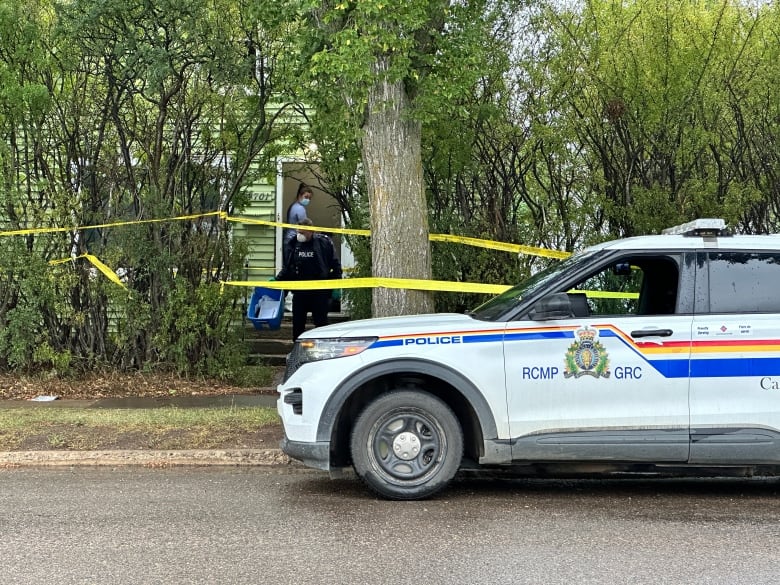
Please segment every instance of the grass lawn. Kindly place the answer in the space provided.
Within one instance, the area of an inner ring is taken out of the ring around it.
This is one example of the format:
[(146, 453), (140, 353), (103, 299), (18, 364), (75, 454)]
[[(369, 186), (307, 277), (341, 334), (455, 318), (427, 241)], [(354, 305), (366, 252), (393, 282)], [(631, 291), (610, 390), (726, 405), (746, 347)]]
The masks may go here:
[(166, 407), (147, 409), (33, 408), (0, 408), (0, 451), (37, 450), (170, 449), (276, 448), (282, 435), (280, 420), (275, 409), (260, 407), (235, 407), (189, 408)]

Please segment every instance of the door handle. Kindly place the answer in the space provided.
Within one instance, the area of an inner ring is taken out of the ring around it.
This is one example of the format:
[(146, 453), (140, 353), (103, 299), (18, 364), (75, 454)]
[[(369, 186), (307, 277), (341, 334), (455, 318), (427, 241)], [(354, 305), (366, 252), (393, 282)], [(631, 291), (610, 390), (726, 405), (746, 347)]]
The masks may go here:
[(666, 337), (671, 336), (674, 332), (670, 329), (644, 329), (642, 330), (636, 330), (631, 332), (631, 336), (634, 338), (647, 337), (655, 336)]

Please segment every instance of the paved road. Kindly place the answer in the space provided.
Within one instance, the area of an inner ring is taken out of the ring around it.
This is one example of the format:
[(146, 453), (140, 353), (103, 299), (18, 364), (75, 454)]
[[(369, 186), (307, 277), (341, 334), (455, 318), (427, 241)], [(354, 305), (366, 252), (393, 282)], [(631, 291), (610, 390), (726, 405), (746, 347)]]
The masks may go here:
[(373, 498), (354, 480), (330, 481), (321, 473), (290, 467), (276, 468), (93, 468), (0, 470), (0, 581), (4, 584), (124, 584), (128, 583), (279, 584), (560, 584), (780, 584), (780, 482), (776, 480), (577, 481), (462, 479), (434, 501), (391, 503)]

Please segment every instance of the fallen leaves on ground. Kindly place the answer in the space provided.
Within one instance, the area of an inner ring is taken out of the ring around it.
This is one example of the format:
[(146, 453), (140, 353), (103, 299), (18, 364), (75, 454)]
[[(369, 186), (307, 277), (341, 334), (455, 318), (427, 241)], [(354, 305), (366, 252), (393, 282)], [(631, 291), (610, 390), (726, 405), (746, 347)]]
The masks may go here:
[(196, 395), (253, 394), (269, 394), (275, 391), (271, 388), (238, 386), (216, 380), (193, 378), (184, 378), (171, 374), (154, 374), (138, 373), (126, 374), (112, 373), (105, 375), (90, 375), (75, 379), (68, 378), (20, 376), (0, 374), (0, 399), (28, 400), (37, 396), (55, 396), (61, 399), (90, 399), (114, 397), (166, 397)]

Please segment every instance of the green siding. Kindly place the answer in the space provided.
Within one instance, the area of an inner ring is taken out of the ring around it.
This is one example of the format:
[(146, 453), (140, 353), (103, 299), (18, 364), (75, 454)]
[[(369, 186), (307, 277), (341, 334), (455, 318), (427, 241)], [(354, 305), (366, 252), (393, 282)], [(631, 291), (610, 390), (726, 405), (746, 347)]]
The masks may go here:
[[(236, 223), (234, 229), (235, 237), (246, 239), (248, 248), (245, 276), (246, 280), (266, 280), (275, 274), (275, 261), (276, 231), (281, 228), (243, 223)], [(250, 187), (251, 202), (241, 215), (253, 218), (269, 221), (276, 221), (276, 185), (265, 182), (261, 182)]]

